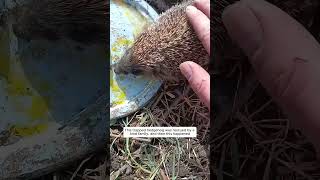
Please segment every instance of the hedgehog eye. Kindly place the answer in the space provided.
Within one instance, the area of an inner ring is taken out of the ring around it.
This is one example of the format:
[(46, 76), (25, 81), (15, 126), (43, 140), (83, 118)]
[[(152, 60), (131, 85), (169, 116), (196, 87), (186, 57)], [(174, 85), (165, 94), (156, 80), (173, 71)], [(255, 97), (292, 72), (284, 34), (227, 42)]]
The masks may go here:
[(132, 74), (134, 75), (138, 75), (142, 74), (143, 71), (140, 69), (133, 68), (131, 71)]
[(152, 72), (156, 74), (160, 73), (161, 71), (161, 70), (160, 66), (155, 66), (152, 68)]
[(127, 75), (128, 73), (128, 71), (124, 71), (126, 70), (122, 71), (122, 75), (123, 74)]

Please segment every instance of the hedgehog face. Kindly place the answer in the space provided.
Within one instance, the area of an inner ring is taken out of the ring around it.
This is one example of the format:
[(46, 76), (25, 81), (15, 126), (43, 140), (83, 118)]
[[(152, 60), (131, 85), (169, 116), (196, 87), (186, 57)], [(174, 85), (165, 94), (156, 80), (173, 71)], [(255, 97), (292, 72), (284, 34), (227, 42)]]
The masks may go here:
[(115, 73), (118, 74), (132, 74), (137, 76), (147, 74), (142, 69), (135, 65), (130, 65), (127, 63), (126, 65), (122, 65), (116, 64), (114, 70)]
[[(129, 48), (125, 53), (118, 63), (114, 65), (114, 72), (117, 74), (132, 74), (138, 76), (144, 76), (149, 78), (156, 79), (172, 81), (177, 81), (177, 77), (173, 74), (170, 71), (163, 63), (157, 63), (162, 60), (163, 57), (161, 55), (160, 57), (158, 53), (152, 53), (140, 55), (135, 54), (132, 49), (133, 48)], [(136, 58), (137, 56), (141, 58)]]
[(138, 64), (132, 62), (135, 62), (134, 58), (132, 55), (132, 48), (129, 48), (122, 57), (119, 61), (114, 67), (114, 72), (117, 74), (132, 74), (137, 76), (139, 75), (143, 75), (144, 73), (143, 67)]
[(12, 27), (12, 29), (14, 33), (16, 36), (16, 37), (27, 40), (28, 41), (30, 41), (31, 38), (30, 37), (26, 31), (26, 28), (18, 24), (13, 24)]

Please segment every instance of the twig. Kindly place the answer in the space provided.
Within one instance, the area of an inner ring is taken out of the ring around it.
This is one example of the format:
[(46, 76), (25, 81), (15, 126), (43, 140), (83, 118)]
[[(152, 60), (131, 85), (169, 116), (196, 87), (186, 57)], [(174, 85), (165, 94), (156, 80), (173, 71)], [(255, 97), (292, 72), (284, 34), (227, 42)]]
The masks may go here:
[(89, 157), (82, 161), (78, 167), (77, 167), (76, 171), (75, 171), (70, 179), (71, 180), (73, 180), (76, 176), (78, 172), (85, 163), (90, 160), (93, 156), (94, 155), (90, 155)]

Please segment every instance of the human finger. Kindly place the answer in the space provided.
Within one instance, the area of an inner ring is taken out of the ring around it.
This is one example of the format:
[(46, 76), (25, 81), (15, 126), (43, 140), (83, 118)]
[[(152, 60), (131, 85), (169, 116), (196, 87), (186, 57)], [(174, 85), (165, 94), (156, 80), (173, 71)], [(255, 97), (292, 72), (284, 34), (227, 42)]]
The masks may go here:
[(193, 62), (189, 61), (185, 62), (180, 65), (180, 69), (182, 73), (187, 79), (191, 87), (198, 96), (203, 103), (210, 109), (210, 76), (207, 71), (206, 71), (199, 65)]
[(206, 17), (206, 15), (199, 10), (193, 6), (188, 6), (186, 10), (187, 15), (191, 24), (192, 24), (193, 28), (195, 31), (198, 37), (202, 43), (205, 49), (207, 50), (208, 54), (210, 54), (210, 21), (208, 17)]
[(231, 38), (240, 46), (247, 55), (261, 82), (270, 94), (288, 115), (290, 119), (299, 126), (320, 150), (320, 139), (316, 138), (320, 135), (320, 114), (318, 108), (320, 105), (320, 98), (319, 94), (320, 90), (320, 46), (311, 34), (300, 24), (283, 11), (273, 5), (262, 0), (243, 0), (232, 5), (225, 10), (223, 14), (223, 21)]
[(209, 18), (210, 18), (210, 0), (195, 0), (195, 4), (194, 2), (195, 7), (201, 11)]

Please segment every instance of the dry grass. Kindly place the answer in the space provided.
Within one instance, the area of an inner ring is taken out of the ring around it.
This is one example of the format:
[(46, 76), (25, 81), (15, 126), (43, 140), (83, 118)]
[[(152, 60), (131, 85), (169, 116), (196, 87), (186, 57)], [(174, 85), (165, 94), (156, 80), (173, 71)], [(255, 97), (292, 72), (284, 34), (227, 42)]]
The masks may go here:
[[(317, 160), (314, 148), (301, 133), (299, 130), (295, 129), (288, 119), (283, 115), (281, 111), (259, 84), (251, 86), (256, 83), (246, 83), (250, 86), (244, 85), (250, 75), (249, 71), (245, 70), (240, 65), (235, 71), (233, 68), (233, 75), (228, 77), (236, 81), (233, 81), (235, 89), (230, 96), (233, 103), (226, 108), (227, 115), (219, 111), (214, 112), (215, 116), (212, 126), (210, 142), (211, 160), (213, 163), (211, 169), (213, 173), (212, 176), (219, 180), (226, 179), (260, 179), (264, 180), (275, 179), (295, 180), (298, 179), (319, 179), (320, 164)], [(223, 101), (219, 102), (221, 106), (231, 100), (229, 99), (225, 102)], [(223, 80), (228, 79), (224, 74)]]
[[(134, 115), (126, 118), (121, 122), (111, 127), (111, 146), (110, 150), (111, 154), (111, 179), (202, 179), (208, 179), (208, 147), (204, 145), (208, 136), (209, 120), (208, 110), (204, 107), (190, 89), (185, 86), (179, 87), (179, 85), (165, 85), (153, 102), (145, 108)], [(135, 127), (184, 126), (197, 126), (199, 130), (199, 137), (194, 139), (176, 138), (122, 138), (122, 128), (126, 126)]]

